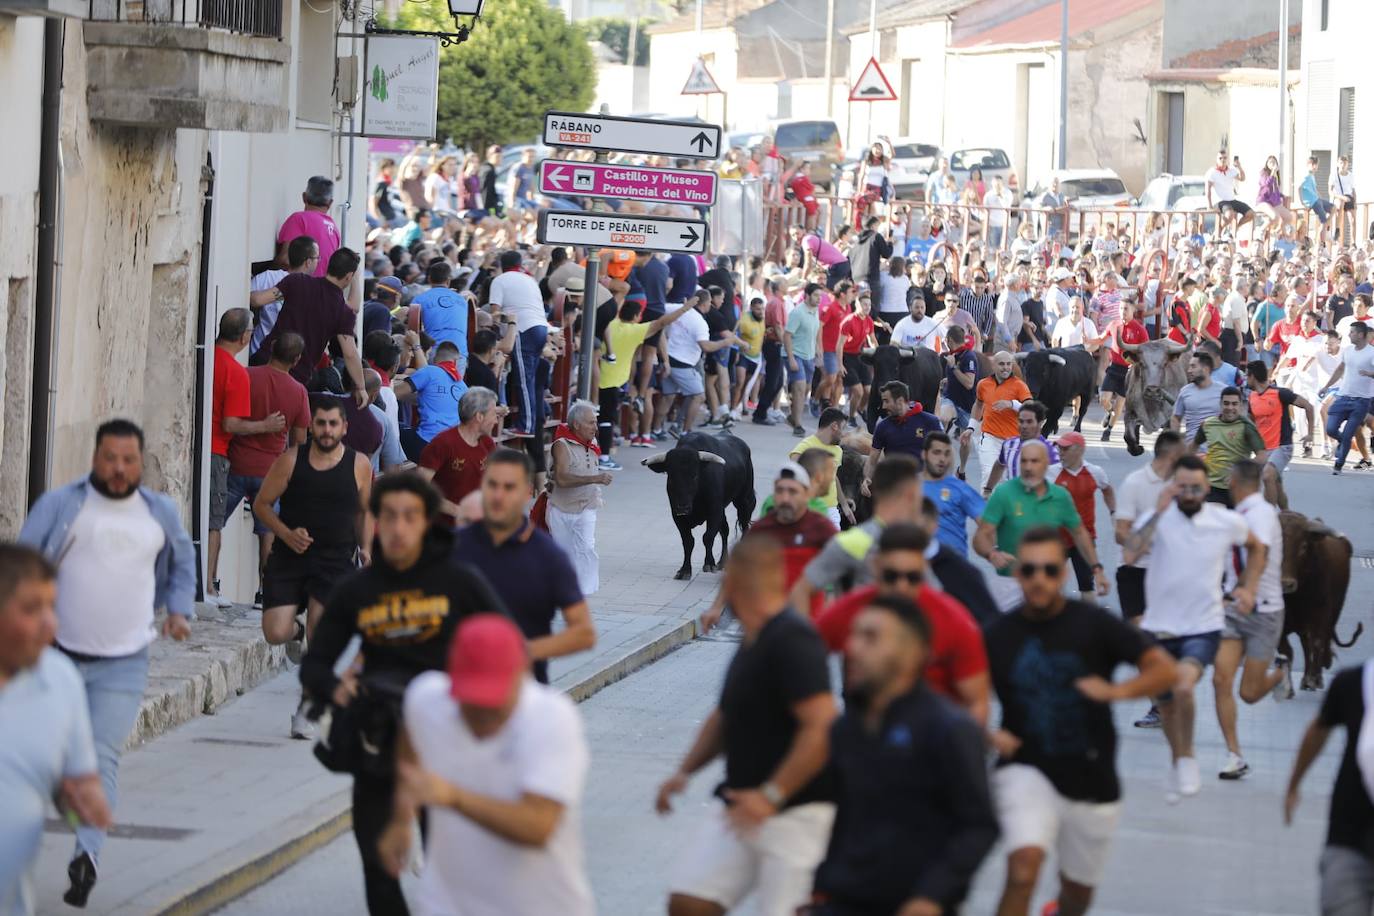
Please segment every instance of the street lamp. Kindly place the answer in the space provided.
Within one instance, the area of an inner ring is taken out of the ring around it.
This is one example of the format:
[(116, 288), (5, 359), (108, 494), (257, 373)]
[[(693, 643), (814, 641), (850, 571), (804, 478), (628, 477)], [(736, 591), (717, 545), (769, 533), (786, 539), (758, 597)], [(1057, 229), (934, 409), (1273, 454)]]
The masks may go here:
[(456, 19), (461, 16), (470, 16), (475, 19), (480, 17), (485, 0), (448, 0), (448, 4), (451, 15)]
[[(461, 43), (469, 38), (473, 27), (479, 19), (486, 0), (447, 0), (448, 9), (454, 21), (455, 32), (422, 31), (391, 29), (378, 26), (375, 19), (369, 19), (365, 27), (365, 33), (375, 35), (395, 35), (424, 36), (437, 38), (444, 47)], [(472, 23), (462, 23), (460, 17), (471, 17)]]

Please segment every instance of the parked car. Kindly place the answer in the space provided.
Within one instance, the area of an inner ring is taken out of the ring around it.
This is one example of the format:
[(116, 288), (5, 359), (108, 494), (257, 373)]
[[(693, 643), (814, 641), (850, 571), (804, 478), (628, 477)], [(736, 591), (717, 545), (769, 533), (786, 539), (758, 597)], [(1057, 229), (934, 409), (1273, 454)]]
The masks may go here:
[(726, 149), (740, 149), (747, 152), (764, 143), (768, 138), (768, 133), (761, 131), (737, 131), (726, 135)]
[(937, 164), (940, 153), (939, 146), (907, 138), (898, 138), (892, 141), (893, 155), (889, 179), (898, 198), (905, 200), (924, 200), (927, 177)]
[(818, 188), (830, 191), (836, 182), (836, 172), (845, 162), (845, 153), (838, 125), (832, 120), (791, 120), (777, 123), (772, 132), (774, 143), (780, 154), (789, 159), (795, 156), (807, 157), (811, 161), (810, 178)]
[(1130, 207), (1134, 201), (1119, 175), (1110, 169), (1069, 169), (1051, 171), (1022, 198), (1022, 206), (1037, 207), (1055, 177), (1059, 179), (1059, 189), (1070, 208), (1093, 209), (1113, 207)]
[(1178, 176), (1165, 173), (1150, 180), (1136, 205), (1143, 210), (1164, 212), (1177, 211), (1194, 211), (1208, 209), (1204, 175), (1190, 175)]
[[(1009, 189), (1016, 191), (1017, 181), (1007, 154), (1001, 148), (966, 148), (948, 153), (950, 169), (955, 175), (958, 186), (962, 189), (974, 167), (980, 168), (985, 183), (991, 187), (993, 177), (1000, 174)], [(938, 155), (935, 163), (931, 164), (933, 169), (938, 162)]]

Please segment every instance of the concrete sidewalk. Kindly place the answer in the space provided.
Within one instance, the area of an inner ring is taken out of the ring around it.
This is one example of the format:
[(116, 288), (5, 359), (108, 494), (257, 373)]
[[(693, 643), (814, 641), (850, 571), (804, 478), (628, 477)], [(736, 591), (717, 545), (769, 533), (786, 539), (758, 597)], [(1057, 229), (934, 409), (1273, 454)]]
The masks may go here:
[[(99, 880), (86, 912), (130, 916), (208, 913), (265, 881), (349, 829), (351, 778), (326, 771), (312, 756), (313, 743), (288, 739), (288, 721), (300, 694), (294, 667), (208, 716), (202, 716), (126, 754), (121, 767), (117, 825), (103, 853)], [(594, 614), (599, 636), (597, 649), (553, 663), (555, 684), (579, 701), (696, 636), (695, 620), (599, 611)], [(42, 845), (37, 886), (40, 913), (71, 913), (60, 898), (67, 888), (66, 870), (73, 839), (63, 822), (49, 821)]]

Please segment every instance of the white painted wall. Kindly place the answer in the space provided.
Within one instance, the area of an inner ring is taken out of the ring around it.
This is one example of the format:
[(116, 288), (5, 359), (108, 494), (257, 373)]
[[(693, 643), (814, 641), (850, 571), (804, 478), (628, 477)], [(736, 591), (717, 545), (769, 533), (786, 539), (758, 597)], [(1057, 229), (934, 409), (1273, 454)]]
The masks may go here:
[[(706, 29), (699, 35), (692, 31), (652, 35), (651, 40), (648, 107), (650, 111), (671, 115), (695, 115), (719, 123), (724, 108), (719, 96), (685, 96), (681, 94), (697, 57), (707, 57), (709, 71), (725, 94), (731, 121), (749, 126), (754, 115), (750, 107), (755, 97), (750, 96), (738, 107), (732, 97), (739, 88), (737, 77), (738, 54), (735, 35), (731, 29)], [(745, 111), (737, 113), (741, 106)]]
[(1331, 150), (1334, 158), (1337, 142), (1339, 90), (1344, 87), (1355, 87), (1357, 114), (1355, 119), (1353, 172), (1358, 176), (1362, 162), (1367, 169), (1374, 161), (1374, 118), (1367, 115), (1374, 103), (1374, 74), (1368, 66), (1368, 36), (1374, 28), (1374, 5), (1365, 0), (1329, 0), (1328, 28), (1321, 30), (1320, 14), (1321, 0), (1305, 0), (1303, 5), (1302, 96), (1301, 112), (1296, 128), (1295, 159), (1305, 160), (1308, 150)]

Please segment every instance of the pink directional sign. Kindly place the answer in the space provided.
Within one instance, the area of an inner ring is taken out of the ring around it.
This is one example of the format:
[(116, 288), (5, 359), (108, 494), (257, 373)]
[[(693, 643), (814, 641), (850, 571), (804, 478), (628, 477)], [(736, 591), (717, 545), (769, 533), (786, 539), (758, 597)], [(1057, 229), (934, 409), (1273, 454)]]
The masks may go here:
[(645, 202), (711, 206), (716, 198), (717, 178), (714, 172), (553, 160), (543, 160), (539, 170), (539, 189), (542, 194), (640, 200)]

